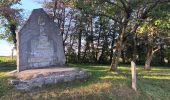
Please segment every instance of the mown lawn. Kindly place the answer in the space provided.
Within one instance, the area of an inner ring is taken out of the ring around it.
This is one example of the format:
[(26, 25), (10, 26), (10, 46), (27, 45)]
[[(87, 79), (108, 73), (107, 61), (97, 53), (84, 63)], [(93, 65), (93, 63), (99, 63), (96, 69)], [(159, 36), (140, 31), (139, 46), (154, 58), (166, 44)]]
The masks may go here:
[(9, 58), (4, 57), (0, 57), (0, 99), (3, 100), (170, 100), (170, 66), (169, 68), (157, 67), (152, 67), (152, 69), (150, 72), (146, 71), (144, 71), (142, 67), (137, 66), (137, 92), (131, 89), (131, 81), (130, 66), (120, 66), (118, 72), (109, 72), (109, 66), (99, 65), (72, 64), (68, 64), (68, 66), (77, 67), (82, 68), (92, 73), (92, 76), (90, 78), (82, 80), (77, 80), (73, 82), (56, 84), (52, 85), (47, 85), (42, 88), (36, 88), (30, 91), (18, 91), (9, 84), (7, 80), (9, 77), (6, 76), (6, 72), (7, 73), (17, 68), (16, 67), (15, 62)]

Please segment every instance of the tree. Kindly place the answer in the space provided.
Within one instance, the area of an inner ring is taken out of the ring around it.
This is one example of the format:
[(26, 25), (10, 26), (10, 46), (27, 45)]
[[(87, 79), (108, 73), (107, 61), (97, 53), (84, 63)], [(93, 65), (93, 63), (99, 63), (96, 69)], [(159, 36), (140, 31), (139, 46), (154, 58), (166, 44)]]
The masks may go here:
[[(153, 23), (154, 19), (155, 21), (159, 19), (159, 17), (156, 18), (156, 14), (154, 14), (155, 9), (162, 9), (164, 5), (167, 9), (168, 7), (169, 0), (149, 0), (145, 1), (141, 0), (45, 0), (45, 7), (47, 10), (47, 12), (53, 12), (49, 15), (55, 16), (59, 16), (54, 18), (56, 20), (61, 20), (55, 22), (60, 22), (59, 25), (62, 33), (65, 46), (65, 52), (69, 59), (68, 62), (91, 63), (105, 63), (110, 62), (111, 66), (110, 70), (115, 71), (119, 63), (119, 59), (123, 57), (123, 61), (127, 63), (132, 60), (135, 62), (140, 60), (144, 61), (144, 56), (147, 50), (145, 50), (143, 46), (142, 48), (142, 44), (148, 44), (149, 42), (145, 43), (144, 38), (146, 41), (146, 36), (142, 35), (138, 30), (142, 29), (143, 25), (147, 23)], [(153, 24), (148, 24), (149, 28), (158, 27)], [(143, 33), (151, 34), (151, 29), (150, 29)], [(63, 4), (62, 8), (60, 8), (60, 4)], [(158, 29), (157, 32), (161, 32)], [(142, 52), (142, 54), (139, 53)]]
[[(148, 17), (148, 20), (150, 20), (146, 22), (140, 27), (139, 32), (144, 34), (145, 40), (145, 44), (147, 48), (145, 64), (145, 68), (146, 70), (150, 70), (150, 65), (153, 57), (155, 53), (159, 51), (161, 48), (162, 50), (164, 46), (168, 44), (167, 42), (167, 38), (169, 35), (170, 24), (168, 23), (170, 23), (169, 16), (170, 18), (169, 14), (170, 8), (167, 7), (169, 6), (163, 3), (158, 6), (150, 13), (150, 17)], [(161, 7), (161, 11), (160, 9)]]
[(9, 0), (4, 0), (0, 1), (0, 21), (2, 26), (6, 28), (5, 29), (6, 33), (5, 34), (1, 34), (1, 39), (6, 39), (10, 42), (13, 41), (13, 42), (16, 46), (16, 32), (15, 32), (17, 28), (17, 25), (19, 21), (20, 16), (21, 18), (19, 11), (20, 13), (21, 9), (16, 9), (12, 8), (13, 5), (18, 4), (19, 4), (20, 0), (13, 0), (15, 1), (11, 0), (13, 1)]

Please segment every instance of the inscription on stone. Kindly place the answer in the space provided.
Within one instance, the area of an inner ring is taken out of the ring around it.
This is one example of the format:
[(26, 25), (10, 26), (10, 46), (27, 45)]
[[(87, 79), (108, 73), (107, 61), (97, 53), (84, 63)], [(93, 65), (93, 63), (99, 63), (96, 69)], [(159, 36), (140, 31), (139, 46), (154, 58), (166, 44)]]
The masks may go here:
[(65, 63), (65, 57), (63, 47), (62, 37), (56, 24), (56, 23), (53, 22), (43, 9), (34, 9), (27, 22), (26, 23), (19, 32), (17, 38), (18, 39), (17, 46), (18, 49), (17, 54), (17, 67), (18, 71), (22, 71), (22, 70), (38, 68), (50, 67), (54, 66), (59, 67), (63, 66)]

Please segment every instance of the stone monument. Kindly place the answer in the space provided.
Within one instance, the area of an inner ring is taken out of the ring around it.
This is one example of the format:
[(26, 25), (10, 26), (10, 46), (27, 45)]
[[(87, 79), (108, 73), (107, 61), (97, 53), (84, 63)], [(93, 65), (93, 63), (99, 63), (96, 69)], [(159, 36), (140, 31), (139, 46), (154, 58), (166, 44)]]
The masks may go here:
[(65, 59), (62, 36), (60, 33), (56, 23), (54, 22), (42, 8), (38, 9), (34, 9), (32, 12), (32, 13), (29, 18), (25, 24), (18, 33), (17, 36), (17, 70), (20, 71), (26, 70), (29, 69), (43, 68), (55, 66), (55, 67), (59, 67), (64, 66), (65, 62)]
[(62, 36), (60, 33), (58, 28), (56, 24), (47, 14), (43, 9), (34, 9), (28, 20), (25, 24), (21, 29), (17, 35), (17, 70), (15, 70), (9, 73), (10, 76), (14, 76), (17, 78), (15, 79), (9, 79), (11, 84), (15, 86), (18, 89), (23, 90), (27, 90), (31, 89), (35, 87), (41, 87), (42, 85), (73, 81), (76, 79), (87, 78), (92, 74), (88, 72), (77, 68), (63, 67), (65, 63), (65, 59)]

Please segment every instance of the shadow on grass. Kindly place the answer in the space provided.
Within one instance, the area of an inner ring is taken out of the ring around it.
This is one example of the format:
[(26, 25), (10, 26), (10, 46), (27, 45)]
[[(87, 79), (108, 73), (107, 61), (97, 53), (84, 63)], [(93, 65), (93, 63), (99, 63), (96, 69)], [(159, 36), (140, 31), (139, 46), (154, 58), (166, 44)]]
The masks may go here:
[[(68, 65), (71, 67), (75, 67), (82, 68), (92, 73), (92, 76), (86, 79), (82, 79), (76, 80), (72, 82), (62, 83), (50, 85), (46, 85), (42, 87), (44, 88), (34, 88), (33, 90), (27, 91), (19, 91), (13, 90), (12, 93), (10, 91), (7, 95), (9, 96), (2, 99), (7, 99), (7, 98), (11, 99), (12, 97), (15, 98), (23, 99), (28, 100), (33, 99), (37, 100), (45, 99), (45, 98), (49, 100), (53, 99), (56, 100), (65, 100), (69, 99), (74, 100), (102, 100), (106, 99), (108, 100), (115, 99), (119, 99), (123, 100), (124, 96), (129, 96), (135, 93), (134, 92), (128, 85), (127, 87), (127, 81), (126, 77), (123, 76), (116, 72), (109, 72), (109, 67), (105, 66), (100, 66), (82, 65)], [(17, 94), (17, 96), (14, 96), (14, 94)], [(131, 98), (133, 97), (129, 97), (127, 98)]]
[[(0, 97), (7, 93), (9, 91), (13, 88), (12, 86), (8, 81), (9, 78), (12, 78), (10, 77), (8, 77), (4, 76), (5, 77), (0, 77)], [(0, 100), (1, 100), (1, 99), (0, 98)]]
[(142, 95), (149, 98), (153, 100), (169, 100), (170, 96), (170, 86), (169, 88), (170, 80), (168, 79), (156, 79), (146, 78), (142, 78), (144, 79), (137, 80), (137, 85), (138, 91), (140, 91)]
[[(137, 68), (137, 87), (138, 91), (134, 92), (131, 88), (131, 77), (130, 68), (126, 67), (120, 67), (118, 72), (109, 72), (109, 66), (98, 65), (74, 64), (68, 64), (68, 66), (82, 68), (92, 73), (92, 76), (86, 79), (74, 80), (76, 81), (71, 82), (48, 85), (43, 86), (43, 88), (34, 88), (33, 90), (29, 91), (18, 91), (14, 89), (10, 90), (11, 92), (6, 93), (6, 96), (11, 97), (28, 100), (33, 99), (37, 100), (46, 99), (63, 100), (67, 99), (76, 100), (106, 100), (110, 100), (115, 99), (124, 100), (125, 98), (131, 100), (136, 100), (157, 99), (165, 99), (169, 98), (170, 89), (169, 88), (170, 80), (160, 79), (152, 79), (154, 77), (165, 77), (168, 72), (167, 70), (164, 74), (166, 74), (161, 76), (156, 74), (164, 70), (159, 70), (159, 69), (151, 71), (151, 73), (143, 71), (142, 68)], [(6, 67), (4, 65), (4, 70), (2, 66), (3, 71), (8, 71), (12, 69), (13, 68), (5, 70)], [(151, 79), (145, 78), (143, 77), (150, 77)], [(166, 76), (169, 77), (169, 75)]]
[(7, 75), (4, 75), (8, 72), (12, 71), (16, 69), (16, 63), (14, 62), (0, 62), (0, 97), (5, 94), (5, 93), (11, 89), (12, 89), (12, 86), (9, 84), (8, 79), (12, 77), (5, 76)]
[(16, 63), (14, 62), (0, 62), (0, 72), (8, 72), (16, 69)]

